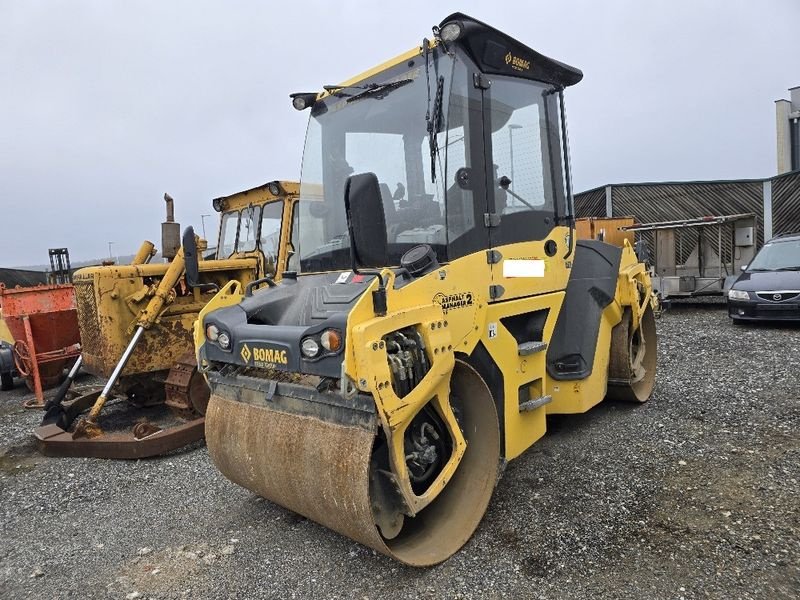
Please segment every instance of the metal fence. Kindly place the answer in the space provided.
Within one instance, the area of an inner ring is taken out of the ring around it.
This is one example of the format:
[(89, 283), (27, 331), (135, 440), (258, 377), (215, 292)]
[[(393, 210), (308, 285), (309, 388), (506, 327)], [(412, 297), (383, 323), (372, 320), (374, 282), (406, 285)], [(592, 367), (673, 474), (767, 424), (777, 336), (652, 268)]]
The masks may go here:
[(744, 180), (619, 184), (604, 186), (574, 195), (577, 217), (607, 217), (632, 216), (640, 223), (689, 219), (710, 216), (721, 216), (744, 213), (754, 213), (757, 217), (756, 243), (759, 248), (766, 239), (778, 234), (800, 231), (800, 170), (766, 179)]

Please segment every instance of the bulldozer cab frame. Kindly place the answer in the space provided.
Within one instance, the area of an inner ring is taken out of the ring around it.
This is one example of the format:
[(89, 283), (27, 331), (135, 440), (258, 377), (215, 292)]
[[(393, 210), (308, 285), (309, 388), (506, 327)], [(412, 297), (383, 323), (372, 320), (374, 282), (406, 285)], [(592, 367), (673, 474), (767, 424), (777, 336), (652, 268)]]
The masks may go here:
[(213, 206), (220, 214), (219, 228), (216, 248), (212, 256), (216, 260), (255, 257), (259, 262), (258, 277), (269, 275), (275, 277), (286, 271), (293, 249), (290, 238), (293, 211), (299, 192), (299, 185), (294, 182), (273, 181), (263, 185), (227, 196), (214, 199)]

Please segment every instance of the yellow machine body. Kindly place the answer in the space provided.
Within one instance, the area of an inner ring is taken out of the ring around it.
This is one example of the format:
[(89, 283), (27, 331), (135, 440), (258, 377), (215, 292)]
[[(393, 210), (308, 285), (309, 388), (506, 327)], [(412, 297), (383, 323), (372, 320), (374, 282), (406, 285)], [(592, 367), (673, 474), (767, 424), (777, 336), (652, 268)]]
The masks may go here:
[[(148, 263), (140, 264), (103, 266), (80, 269), (74, 275), (84, 370), (100, 377), (109, 377), (129, 342), (134, 329), (144, 318), (147, 328), (125, 367), (122, 376), (147, 374), (172, 368), (176, 358), (192, 348), (191, 329), (199, 311), (214, 294), (209, 290), (190, 289), (184, 281), (182, 269), (178, 269), (176, 281), (158, 314), (150, 315), (144, 313), (172, 263)], [(291, 246), (289, 240), (293, 207), (297, 199), (298, 185), (292, 182), (274, 182), (280, 185), (278, 196), (272, 193), (268, 184), (215, 200), (215, 207), (219, 208), (221, 221), (227, 215), (251, 207), (282, 206), (279, 234), (281, 241), (276, 261), (269, 262), (259, 250), (232, 253), (229, 257), (219, 258), (217, 254), (199, 262), (200, 281), (205, 284), (215, 284), (220, 287), (233, 279), (245, 284), (271, 273), (276, 278), (285, 270)]]
[(0, 312), (0, 341), (4, 341), (10, 344), (14, 343), (13, 337), (5, 322), (2, 318), (2, 312)]
[[(194, 333), (198, 364), (211, 386), (205, 435), (213, 463), (233, 482), (409, 565), (424, 566), (444, 561), (468, 541), (483, 516), (502, 468), (546, 434), (548, 415), (584, 413), (607, 397), (643, 402), (653, 393), (656, 363), (655, 301), (649, 276), (626, 240), (618, 246), (576, 238), (567, 173), (561, 177), (561, 148), (567, 144), (561, 89), (580, 80), (580, 72), (536, 53), (479, 21), (458, 13), (442, 21), (439, 42), (405, 54), (322, 94), (295, 94), (295, 108), (312, 105), (300, 194), (298, 247), (300, 275), (251, 294), (236, 281), (224, 287), (199, 313)], [(376, 148), (387, 139), (386, 152), (402, 145), (406, 180), (390, 192), (399, 171)], [(464, 76), (439, 122), (449, 76), (455, 89), (462, 65)], [(360, 152), (350, 150), (370, 134), (376, 145)], [(514, 178), (514, 134), (523, 159)], [(429, 120), (414, 121), (427, 99)], [(450, 171), (440, 153), (457, 163)], [(467, 165), (456, 146), (463, 140)], [(424, 134), (441, 136), (435, 144)]]

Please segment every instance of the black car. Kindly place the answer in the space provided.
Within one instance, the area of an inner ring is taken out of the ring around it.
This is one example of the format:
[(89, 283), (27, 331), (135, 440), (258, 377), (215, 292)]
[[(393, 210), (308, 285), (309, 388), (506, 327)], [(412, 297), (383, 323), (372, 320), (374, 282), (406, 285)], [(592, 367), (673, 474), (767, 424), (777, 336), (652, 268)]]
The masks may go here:
[(800, 320), (800, 233), (782, 235), (772, 239), (764, 245), (749, 265), (746, 266), (728, 291), (728, 313), (735, 323), (742, 320)]

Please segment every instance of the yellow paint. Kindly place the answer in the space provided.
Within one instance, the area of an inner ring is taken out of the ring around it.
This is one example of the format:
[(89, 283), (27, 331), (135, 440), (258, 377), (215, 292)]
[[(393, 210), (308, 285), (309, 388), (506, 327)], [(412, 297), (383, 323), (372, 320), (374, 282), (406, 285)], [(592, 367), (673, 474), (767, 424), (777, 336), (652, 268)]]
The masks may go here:
[(13, 344), (14, 340), (12, 335), (5, 322), (2, 318), (2, 312), (0, 312), (0, 340), (4, 341), (8, 343)]
[[(258, 206), (278, 202), (285, 202), (282, 218), (280, 238), (281, 244), (275, 267), (276, 281), (287, 268), (289, 253), (293, 210), (299, 198), (300, 187), (299, 182), (277, 181), (286, 195), (276, 196), (270, 192), (267, 184), (217, 199), (224, 204), (223, 211), (239, 210), (251, 206)], [(238, 252), (227, 260), (234, 260), (248, 258), (255, 258), (258, 262), (258, 271), (261, 275), (266, 272), (263, 253), (256, 251), (251, 252)], [(221, 221), (218, 234), (218, 236), (222, 235)], [(219, 236), (216, 245), (220, 246)]]
[(500, 369), (503, 375), (504, 417), (503, 423), (506, 439), (505, 455), (509, 459), (516, 457), (543, 435), (546, 430), (544, 406), (529, 412), (519, 412), (519, 388), (526, 385), (531, 389), (530, 398), (536, 398), (551, 393), (552, 386), (545, 367), (546, 351), (522, 357), (518, 353), (518, 343), (511, 333), (503, 326), (502, 318), (543, 310), (549, 310), (543, 332), (543, 340), (550, 341), (565, 294), (561, 290), (549, 293), (492, 305), (487, 313), (487, 323), (497, 323), (497, 335), (490, 339), (488, 327), (483, 328), (481, 340)]
[(205, 315), (216, 310), (240, 303), (244, 296), (242, 284), (236, 280), (231, 280), (221, 289), (200, 309), (198, 314), (192, 325), (193, 339), (195, 346), (195, 351), (198, 358), (198, 363), (202, 369), (205, 365), (200, 364), (199, 359), (199, 350), (205, 342), (205, 332), (203, 331), (202, 324)]
[[(422, 56), (422, 46), (412, 49), (382, 63), (342, 82), (338, 87), (344, 87), (357, 84), (363, 81), (390, 69), (398, 65)], [(324, 91), (317, 96), (318, 100), (329, 96), (330, 92)], [(429, 49), (435, 48), (439, 43), (435, 40), (429, 40), (430, 44)]]
[[(403, 459), (403, 433), (414, 417), (428, 401), (432, 400), (457, 442), (462, 439), (448, 406), (449, 378), (455, 363), (454, 352), (469, 356), (481, 342), (503, 374), (503, 423), (506, 459), (513, 459), (545, 434), (547, 414), (585, 412), (600, 402), (606, 395), (612, 329), (621, 321), (624, 307), (632, 307), (634, 328), (653, 296), (649, 279), (643, 265), (638, 262), (629, 244), (624, 244), (615, 300), (603, 311), (591, 376), (579, 381), (559, 381), (550, 377), (546, 369), (546, 351), (522, 357), (518, 353), (518, 342), (504, 326), (502, 320), (508, 317), (543, 310), (548, 310), (543, 332), (543, 342), (551, 339), (564, 298), (574, 252), (565, 260), (568, 228), (558, 227), (547, 237), (560, 245), (556, 256), (548, 257), (544, 251), (545, 240), (520, 243), (496, 248), (503, 259), (540, 259), (546, 262), (545, 277), (503, 278), (502, 261), (489, 267), (484, 250), (456, 260), (395, 290), (394, 273), (387, 269), (383, 273), (386, 280), (388, 314), (378, 318), (373, 313), (371, 291), (377, 288), (376, 279), (349, 314), (347, 344), (345, 350), (345, 372), (361, 391), (372, 393), (391, 452), (392, 466), (401, 482), (407, 480)], [(412, 392), (401, 400), (393, 392), (386, 350), (380, 345), (383, 335), (414, 324), (423, 335), (432, 365), (430, 372)], [(550, 395), (553, 401), (527, 413), (519, 411), (520, 389), (527, 385), (529, 399)], [(418, 510), (438, 494), (442, 487), (435, 483), (422, 498), (414, 496), (408, 485), (401, 485), (408, 504)], [(462, 455), (458, 450), (442, 472), (441, 481), (447, 481)], [(505, 292), (497, 300), (489, 301), (488, 294), (489, 285), (501, 285)]]
[[(214, 291), (191, 290), (185, 285), (182, 252), (172, 263), (157, 263), (92, 267), (78, 270), (74, 275), (84, 370), (98, 376), (108, 377), (125, 349), (137, 324), (146, 325), (146, 330), (123, 371), (123, 376), (170, 369), (178, 357), (192, 348), (192, 328), (199, 312), (214, 296)], [(276, 279), (285, 271), (289, 257), (292, 211), (299, 195), (299, 184), (292, 182), (280, 182), (286, 196), (275, 196), (264, 186), (225, 197), (228, 210), (245, 206), (284, 202), (284, 208), (281, 226), (281, 245), (276, 265)], [(221, 288), (233, 280), (245, 285), (265, 273), (264, 255), (259, 252), (251, 252), (226, 259), (199, 261), (200, 280), (204, 283), (214, 283)]]

